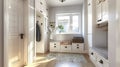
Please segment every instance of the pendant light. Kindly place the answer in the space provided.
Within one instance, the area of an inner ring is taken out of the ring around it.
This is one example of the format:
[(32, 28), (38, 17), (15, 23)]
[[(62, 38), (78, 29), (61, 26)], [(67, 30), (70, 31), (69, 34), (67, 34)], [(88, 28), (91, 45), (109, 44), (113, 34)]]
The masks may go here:
[(64, 0), (58, 0), (63, 3), (64, 2), (66, 1)]

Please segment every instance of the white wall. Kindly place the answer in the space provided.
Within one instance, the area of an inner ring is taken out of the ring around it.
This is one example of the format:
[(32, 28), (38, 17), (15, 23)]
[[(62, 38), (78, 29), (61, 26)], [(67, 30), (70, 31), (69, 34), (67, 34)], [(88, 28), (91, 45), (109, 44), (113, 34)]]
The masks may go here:
[(0, 0), (0, 67), (4, 67), (2, 66), (3, 64), (3, 0)]
[(56, 15), (56, 14), (63, 13), (76, 13), (74, 12), (82, 13), (82, 5), (75, 5), (73, 6), (65, 6), (61, 7), (63, 6), (59, 7), (50, 7), (49, 10), (49, 21), (51, 22), (55, 22), (56, 20), (55, 21), (56, 17), (55, 19)]

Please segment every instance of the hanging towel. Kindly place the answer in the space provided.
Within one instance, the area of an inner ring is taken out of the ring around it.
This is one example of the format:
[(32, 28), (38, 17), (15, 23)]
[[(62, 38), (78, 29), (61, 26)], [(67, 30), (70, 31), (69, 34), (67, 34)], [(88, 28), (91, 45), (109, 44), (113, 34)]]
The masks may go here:
[(36, 41), (39, 42), (40, 42), (41, 38), (41, 34), (40, 27), (38, 23), (40, 21), (37, 21), (36, 26)]

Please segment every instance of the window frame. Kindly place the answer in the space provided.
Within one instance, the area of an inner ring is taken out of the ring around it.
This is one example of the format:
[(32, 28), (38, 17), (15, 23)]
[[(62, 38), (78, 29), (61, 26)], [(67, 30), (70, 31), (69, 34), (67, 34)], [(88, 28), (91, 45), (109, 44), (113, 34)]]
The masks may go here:
[[(82, 34), (82, 18), (81, 18), (82, 16), (81, 16), (81, 13), (59, 13), (59, 14), (56, 14), (56, 24), (55, 24), (55, 27), (57, 28), (58, 25), (58, 18), (59, 16), (70, 16), (70, 21), (69, 24), (71, 24), (69, 25), (69, 29), (71, 29), (69, 30), (70, 32), (61, 32), (61, 33), (57, 33), (57, 32), (55, 32), (56, 34)], [(72, 18), (74, 16), (77, 15), (79, 19), (78, 19), (78, 23), (79, 25), (78, 24), (79, 32), (72, 32), (72, 28), (73, 26), (72, 27), (70, 26), (73, 22)], [(71, 30), (71, 31), (70, 30)]]

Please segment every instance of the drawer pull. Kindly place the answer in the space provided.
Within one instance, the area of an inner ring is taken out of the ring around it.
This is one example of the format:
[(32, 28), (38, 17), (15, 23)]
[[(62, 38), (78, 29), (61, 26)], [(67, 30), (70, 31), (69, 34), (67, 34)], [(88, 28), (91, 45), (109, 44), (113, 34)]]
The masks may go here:
[(67, 48), (67, 46), (64, 47)]
[(56, 48), (56, 46), (53, 47)]
[(93, 53), (92, 51), (91, 55), (95, 54)]
[(103, 60), (100, 60), (99, 63), (103, 64)]
[(56, 45), (55, 43), (54, 45)]
[(42, 12), (44, 11), (40, 10), (41, 13), (44, 13)]
[(79, 47), (76, 48), (79, 49)]
[(79, 44), (76, 45), (79, 46)]
[(44, 3), (40, 2), (41, 5), (44, 5), (42, 4)]
[(99, 20), (96, 21), (99, 22), (103, 20), (101, 19)]

